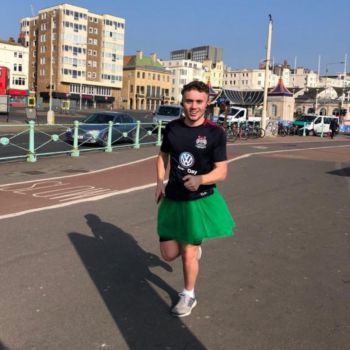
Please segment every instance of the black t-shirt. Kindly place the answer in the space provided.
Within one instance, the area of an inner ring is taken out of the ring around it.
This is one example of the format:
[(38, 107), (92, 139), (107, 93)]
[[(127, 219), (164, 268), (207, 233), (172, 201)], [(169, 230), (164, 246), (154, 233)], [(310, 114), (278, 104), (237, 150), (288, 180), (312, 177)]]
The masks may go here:
[(163, 140), (161, 147), (162, 152), (170, 154), (170, 169), (169, 180), (165, 190), (166, 197), (175, 200), (192, 200), (204, 197), (212, 194), (214, 185), (201, 185), (196, 192), (190, 191), (185, 188), (182, 178), (187, 175), (201, 175), (209, 173), (214, 167), (214, 163), (227, 160), (225, 133), (222, 128), (207, 120), (200, 126), (190, 127), (185, 124), (183, 119), (179, 119), (171, 122), (165, 128)]

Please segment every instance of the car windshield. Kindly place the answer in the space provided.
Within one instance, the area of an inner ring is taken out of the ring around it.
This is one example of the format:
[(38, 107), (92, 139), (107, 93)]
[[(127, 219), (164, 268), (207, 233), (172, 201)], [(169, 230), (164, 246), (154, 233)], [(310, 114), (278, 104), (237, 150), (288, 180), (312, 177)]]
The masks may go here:
[(111, 114), (112, 115), (106, 114), (100, 114), (96, 113), (91, 115), (84, 120), (84, 123), (89, 124), (108, 124), (109, 122), (114, 120), (115, 116)]
[(316, 117), (316, 116), (309, 115), (305, 115), (300, 117), (296, 120), (298, 121), (305, 122), (313, 122)]
[(161, 106), (158, 111), (157, 113), (158, 115), (171, 116), (179, 116), (180, 110), (180, 108), (178, 107)]

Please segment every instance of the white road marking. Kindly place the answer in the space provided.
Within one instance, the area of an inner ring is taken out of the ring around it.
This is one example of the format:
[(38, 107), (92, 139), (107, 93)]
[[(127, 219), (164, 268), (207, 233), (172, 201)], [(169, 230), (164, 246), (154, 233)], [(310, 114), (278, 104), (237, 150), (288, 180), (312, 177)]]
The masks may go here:
[[(38, 212), (51, 209), (55, 209), (81, 203), (88, 202), (96, 201), (115, 196), (123, 194), (127, 194), (136, 191), (147, 189), (156, 186), (156, 182), (148, 184), (129, 188), (122, 190), (113, 191), (109, 193), (99, 195), (91, 197), (78, 199), (64, 203), (57, 204), (45, 207), (38, 208), (25, 210), (20, 212), (10, 213), (11, 214), (0, 215), (0, 220), (19, 216), (35, 212)], [(320, 147), (316, 147), (295, 149), (279, 150), (269, 151), (255, 152), (242, 155), (232, 159), (228, 160), (228, 164), (229, 163), (253, 156), (253, 155), (257, 156), (263, 154), (267, 154), (280, 153), (300, 151), (315, 150), (334, 148), (339, 148), (350, 147), (350, 143), (349, 145), (330, 146)], [(100, 172), (140, 162), (146, 160), (151, 159), (157, 156), (153, 156), (141, 160), (129, 163), (122, 164), (117, 166), (107, 168), (94, 171), (91, 173)], [(21, 182), (23, 183), (34, 182), (32, 181), (28, 181), (26, 182)], [(87, 173), (83, 174), (77, 174), (83, 176)], [(71, 175), (66, 177), (72, 177)], [(12, 184), (8, 184), (8, 186)]]
[(69, 175), (53, 177), (44, 179), (32, 180), (25, 181), (0, 185), (0, 188), (12, 185), (23, 184), (37, 182), (47, 181), (51, 180), (62, 179), (80, 176), (89, 175), (114, 169), (131, 165), (143, 162), (157, 157), (158, 155), (148, 157), (144, 158), (138, 160), (109, 167), (101, 169), (95, 170), (90, 171), (85, 173), (80, 173)]

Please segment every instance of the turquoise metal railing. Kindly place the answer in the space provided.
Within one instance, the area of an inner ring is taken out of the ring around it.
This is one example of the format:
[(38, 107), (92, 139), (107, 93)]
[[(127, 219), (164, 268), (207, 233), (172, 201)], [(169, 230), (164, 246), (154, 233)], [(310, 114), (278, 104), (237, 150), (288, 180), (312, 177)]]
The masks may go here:
[[(104, 124), (104, 128), (98, 130), (92, 130), (83, 137), (80, 127), (83, 124), (75, 120), (73, 124), (56, 124), (52, 125), (42, 124), (39, 125), (30, 120), (28, 124), (0, 125), (0, 160), (26, 159), (29, 163), (37, 161), (38, 157), (50, 155), (69, 154), (73, 157), (79, 157), (80, 153), (93, 150), (103, 150), (106, 152), (111, 152), (117, 148), (133, 147), (137, 149), (145, 145), (152, 145), (161, 146), (162, 126), (160, 123), (155, 126), (151, 123), (142, 123), (139, 121), (133, 124), (114, 124), (111, 122)], [(103, 140), (99, 136), (99, 131), (103, 131)], [(94, 147), (87, 147), (91, 143), (98, 145)]]

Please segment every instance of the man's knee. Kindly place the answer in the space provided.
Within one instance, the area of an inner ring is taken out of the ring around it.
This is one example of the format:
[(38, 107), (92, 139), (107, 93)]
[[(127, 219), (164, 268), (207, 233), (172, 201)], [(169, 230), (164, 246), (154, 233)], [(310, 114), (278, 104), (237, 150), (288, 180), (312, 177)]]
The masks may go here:
[(180, 251), (179, 246), (176, 241), (165, 241), (160, 243), (160, 249), (161, 255), (164, 260), (169, 262), (174, 260), (175, 259), (180, 255)]

